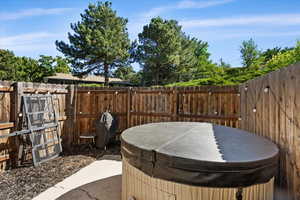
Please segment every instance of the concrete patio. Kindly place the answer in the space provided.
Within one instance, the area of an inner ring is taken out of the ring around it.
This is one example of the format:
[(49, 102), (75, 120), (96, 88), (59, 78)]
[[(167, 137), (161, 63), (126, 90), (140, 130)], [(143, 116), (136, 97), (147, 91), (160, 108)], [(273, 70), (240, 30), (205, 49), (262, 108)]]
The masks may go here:
[(43, 192), (32, 200), (52, 200), (56, 199), (67, 200), (71, 199), (73, 200), (77, 199), (86, 200), (92, 199), (109, 200), (119, 200), (121, 196), (121, 183), (122, 165), (121, 161), (109, 160), (100, 160), (92, 163), (66, 179), (52, 187)]

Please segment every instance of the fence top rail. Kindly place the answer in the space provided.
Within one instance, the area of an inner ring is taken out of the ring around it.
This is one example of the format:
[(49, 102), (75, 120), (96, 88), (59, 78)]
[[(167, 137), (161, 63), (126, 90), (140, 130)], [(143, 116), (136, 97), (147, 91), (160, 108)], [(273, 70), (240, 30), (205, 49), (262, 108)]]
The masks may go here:
[(55, 90), (63, 92), (67, 91), (69, 87), (74, 87), (79, 91), (86, 91), (84, 90), (90, 91), (94, 90), (95, 91), (99, 90), (100, 91), (106, 90), (109, 91), (116, 91), (114, 90), (126, 91), (130, 90), (137, 91), (162, 91), (162, 90), (166, 91), (179, 90), (179, 91), (184, 90), (191, 90), (212, 91), (219, 90), (223, 91), (230, 90), (238, 91), (238, 85), (228, 86), (184, 86), (166, 87), (162, 86), (156, 87), (104, 87), (84, 86), (69, 84), (53, 84), (47, 83), (25, 82), (4, 81), (0, 81), (0, 91), (13, 91), (13, 87), (15, 84), (19, 84), (20, 86), (24, 88), (24, 92), (32, 92), (35, 90), (48, 90), (55, 91)]
[(3, 81), (0, 81), (0, 92), (13, 92), (15, 88), (14, 87), (17, 83), (18, 85), (18, 87), (22, 87), (23, 88), (23, 92), (28, 93), (36, 93), (34, 92), (43, 93), (48, 93), (46, 92), (55, 93), (67, 93), (68, 89), (70, 86), (71, 85), (54, 84), (42, 83), (24, 82)]
[(208, 91), (206, 92), (213, 91), (226, 91), (230, 90), (234, 91), (238, 91), (239, 86), (237, 85), (233, 85), (235, 86), (202, 86), (184, 87), (186, 86), (180, 87), (101, 87), (81, 86), (75, 86), (78, 91), (110, 91), (121, 90), (144, 91), (169, 91), (178, 90), (180, 91), (185, 90), (183, 91), (189, 90), (193, 90), (198, 91), (196, 90), (204, 91)]

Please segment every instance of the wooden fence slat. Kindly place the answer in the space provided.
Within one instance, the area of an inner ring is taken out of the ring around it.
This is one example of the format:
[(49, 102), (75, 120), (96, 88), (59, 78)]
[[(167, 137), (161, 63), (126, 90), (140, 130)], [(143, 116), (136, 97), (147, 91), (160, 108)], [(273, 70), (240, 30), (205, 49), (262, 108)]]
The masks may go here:
[[(241, 115), (242, 119), (241, 128), (268, 138), (277, 144), (280, 149), (280, 160), (279, 171), (275, 181), (280, 190), (279, 191), (275, 190), (276, 194), (284, 194), (284, 199), (296, 200), (300, 199), (300, 147), (300, 128), (299, 124), (300, 120), (300, 99), (299, 95), (300, 75), (300, 64), (296, 64), (296, 65), (281, 69), (268, 74), (240, 85), (241, 97)], [(257, 112), (253, 112), (253, 109), (256, 105)], [(248, 86), (248, 91), (244, 90), (245, 86)], [(265, 90), (268, 86), (269, 90)]]
[(13, 128), (14, 127), (14, 123), (12, 122), (0, 122), (0, 131), (2, 129), (6, 129)]

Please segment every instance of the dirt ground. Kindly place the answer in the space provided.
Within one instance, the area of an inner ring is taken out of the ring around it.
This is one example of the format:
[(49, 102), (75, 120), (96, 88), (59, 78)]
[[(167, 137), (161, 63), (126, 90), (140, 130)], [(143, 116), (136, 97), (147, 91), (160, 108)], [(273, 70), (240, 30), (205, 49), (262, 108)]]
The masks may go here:
[(6, 171), (0, 174), (0, 200), (27, 200), (31, 199), (47, 189), (53, 186), (91, 163), (96, 160), (107, 159), (120, 159), (120, 153), (118, 145), (113, 145), (105, 152), (100, 150), (92, 149), (82, 149), (74, 155), (63, 155), (44, 163), (37, 167), (30, 166), (18, 168)]

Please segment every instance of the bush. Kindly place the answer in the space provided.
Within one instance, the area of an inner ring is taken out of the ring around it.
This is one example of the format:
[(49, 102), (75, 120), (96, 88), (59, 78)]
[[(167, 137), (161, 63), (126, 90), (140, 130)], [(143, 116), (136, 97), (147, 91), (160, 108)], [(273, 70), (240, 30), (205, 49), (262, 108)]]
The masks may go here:
[(296, 47), (286, 51), (278, 53), (269, 60), (265, 65), (261, 65), (257, 64), (247, 68), (243, 67), (244, 68), (223, 68), (219, 67), (215, 68), (213, 72), (209, 73), (209, 77), (202, 78), (200, 79), (192, 80), (185, 82), (181, 82), (169, 84), (166, 86), (188, 86), (211, 85), (236, 85), (247, 81), (284, 67), (300, 62), (300, 41), (296, 43)]

